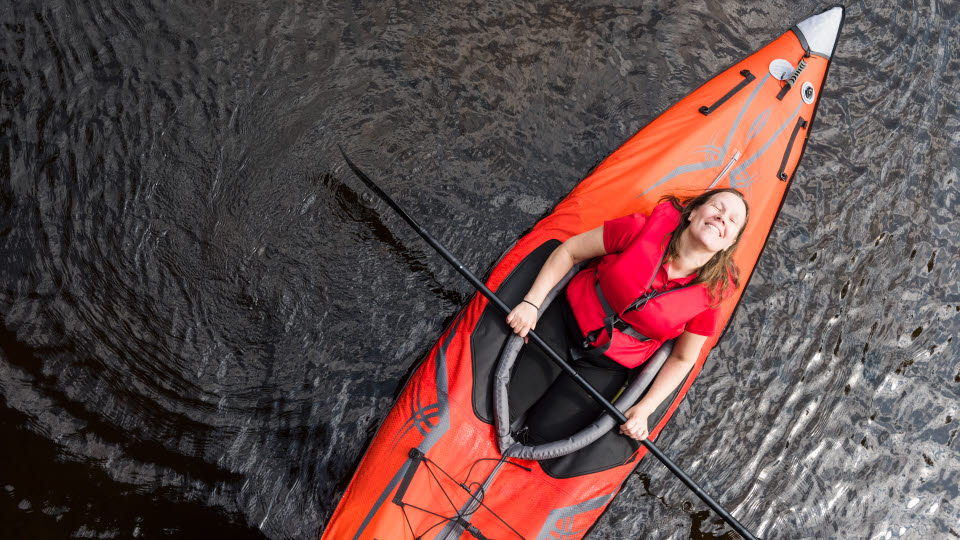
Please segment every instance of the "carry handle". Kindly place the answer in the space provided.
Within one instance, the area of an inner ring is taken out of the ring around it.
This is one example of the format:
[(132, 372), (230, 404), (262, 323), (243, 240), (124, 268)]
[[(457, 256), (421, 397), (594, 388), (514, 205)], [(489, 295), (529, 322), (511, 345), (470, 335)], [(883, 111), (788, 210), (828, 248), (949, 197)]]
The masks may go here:
[(792, 149), (799, 131), (801, 128), (805, 129), (809, 123), (803, 117), (799, 117), (791, 134), (789, 141), (782, 159), (780, 167), (776, 177), (785, 183), (789, 178), (785, 171)]
[(739, 83), (732, 89), (730, 91), (709, 107), (705, 106), (702, 106), (697, 110), (705, 116), (710, 114), (754, 80), (755, 80), (755, 77), (749, 70), (745, 69), (740, 71), (740, 75), (744, 76), (744, 80)]

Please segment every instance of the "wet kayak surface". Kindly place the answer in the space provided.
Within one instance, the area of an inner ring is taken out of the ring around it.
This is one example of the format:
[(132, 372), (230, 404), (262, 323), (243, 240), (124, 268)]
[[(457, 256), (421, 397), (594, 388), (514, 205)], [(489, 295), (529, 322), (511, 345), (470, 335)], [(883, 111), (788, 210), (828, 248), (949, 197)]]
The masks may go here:
[[(199, 7), (145, 2), (91, 5), (30, 1), (2, 10), (0, 46), (0, 271), (5, 288), (0, 310), (0, 431), (3, 437), (0, 514), (19, 536), (314, 538), (322, 528), (404, 377), (472, 294), (468, 284), (351, 175), (339, 155), (338, 144), (468, 266), (481, 274), (611, 151), (683, 95), (823, 6), (779, 1), (753, 8), (722, 0), (707, 7), (545, 4), (486, 7), (462, 1), (426, 8), (404, 4), (235, 2)], [(958, 259), (958, 14), (955, 6), (851, 3), (805, 154), (774, 230), (734, 318), (658, 445), (755, 534), (765, 537), (948, 537), (958, 534), (958, 433), (960, 294)], [(592, 537), (712, 538), (732, 534), (677, 480), (654, 460), (645, 460), (592, 532)]]

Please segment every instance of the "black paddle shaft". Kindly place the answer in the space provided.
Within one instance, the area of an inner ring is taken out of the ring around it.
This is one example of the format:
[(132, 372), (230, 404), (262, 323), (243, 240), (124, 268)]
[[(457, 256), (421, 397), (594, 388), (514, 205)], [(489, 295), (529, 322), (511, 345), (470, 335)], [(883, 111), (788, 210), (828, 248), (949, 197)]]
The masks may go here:
[[(426, 231), (374, 182), (349, 159), (343, 149), (337, 145), (347, 164), (364, 184), (373, 191), (396, 212), (432, 247), (477, 289), (480, 293), (505, 314), (509, 314), (511, 310), (504, 302), (469, 270), (462, 265), (460, 261)], [(757, 539), (670, 459), (659, 450), (648, 438), (641, 443), (677, 477), (737, 532), (748, 540)], [(627, 419), (620, 410), (606, 399), (574, 370), (551, 346), (531, 330), (528, 335), (547, 355), (554, 362), (583, 388), (587, 393), (621, 424), (627, 423)]]

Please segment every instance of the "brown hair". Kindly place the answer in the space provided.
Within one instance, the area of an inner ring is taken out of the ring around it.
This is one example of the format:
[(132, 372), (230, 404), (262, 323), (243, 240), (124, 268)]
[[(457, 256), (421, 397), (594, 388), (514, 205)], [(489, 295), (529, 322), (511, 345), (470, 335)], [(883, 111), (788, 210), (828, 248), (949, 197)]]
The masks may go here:
[(706, 191), (698, 196), (681, 199), (674, 195), (667, 195), (660, 201), (668, 201), (681, 213), (680, 222), (673, 232), (665, 253), (664, 262), (669, 261), (679, 256), (679, 239), (690, 223), (688, 219), (691, 212), (704, 204), (714, 195), (725, 192), (735, 194), (743, 201), (746, 211), (745, 217), (735, 241), (728, 249), (719, 251), (706, 263), (699, 270), (692, 284), (705, 283), (712, 307), (718, 305), (726, 296), (730, 287), (735, 290), (740, 287), (740, 272), (733, 260), (733, 254), (739, 243), (747, 226), (749, 218), (749, 207), (742, 193), (733, 188), (719, 188)]

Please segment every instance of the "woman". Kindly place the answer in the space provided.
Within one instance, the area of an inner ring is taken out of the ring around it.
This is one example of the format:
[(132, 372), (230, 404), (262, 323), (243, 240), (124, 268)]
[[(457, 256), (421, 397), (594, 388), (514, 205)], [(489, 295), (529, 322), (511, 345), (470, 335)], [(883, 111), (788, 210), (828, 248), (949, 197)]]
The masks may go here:
[[(636, 214), (605, 222), (603, 226), (568, 239), (550, 255), (524, 299), (508, 314), (506, 322), (521, 338), (536, 327), (538, 310), (547, 294), (577, 262), (598, 259), (575, 276), (550, 308), (567, 328), (567, 339), (576, 344), (568, 355), (579, 374), (609, 398), (623, 386), (631, 369), (649, 358), (664, 341), (675, 338), (673, 350), (644, 397), (624, 414), (628, 420), (619, 431), (639, 442), (649, 436), (647, 419), (674, 390), (690, 371), (708, 337), (715, 332), (719, 302), (739, 286), (739, 272), (731, 258), (747, 224), (748, 208), (742, 194), (732, 188), (715, 189), (683, 202), (668, 196), (647, 216)], [(529, 363), (525, 380), (540, 380), (539, 385), (549, 387), (537, 403), (531, 404), (526, 424), (535, 443), (556, 440), (574, 433), (603, 410), (573, 380), (539, 360)], [(523, 393), (540, 395), (527, 386)]]

